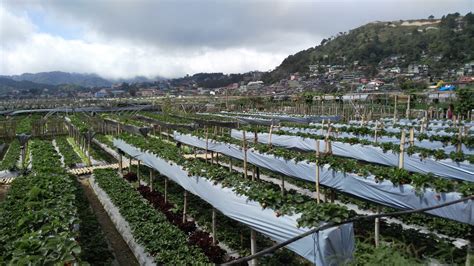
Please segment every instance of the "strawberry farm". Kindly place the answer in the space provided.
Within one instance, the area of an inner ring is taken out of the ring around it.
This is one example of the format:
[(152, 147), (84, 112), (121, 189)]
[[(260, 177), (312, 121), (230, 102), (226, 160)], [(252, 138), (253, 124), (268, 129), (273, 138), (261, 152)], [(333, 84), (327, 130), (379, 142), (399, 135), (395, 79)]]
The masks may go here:
[(24, 112), (2, 116), (0, 123), (0, 183), (2, 187), (0, 201), (0, 265), (48, 264), (81, 265), (182, 265), (186, 264), (287, 265), (391, 265), (436, 264), (465, 265), (472, 262), (472, 243), (474, 235), (474, 124), (468, 119), (416, 118), (402, 119), (391, 116), (372, 118), (333, 113), (306, 115), (290, 114), (273, 110), (193, 111), (170, 109), (165, 102), (159, 108), (129, 107), (42, 112)]

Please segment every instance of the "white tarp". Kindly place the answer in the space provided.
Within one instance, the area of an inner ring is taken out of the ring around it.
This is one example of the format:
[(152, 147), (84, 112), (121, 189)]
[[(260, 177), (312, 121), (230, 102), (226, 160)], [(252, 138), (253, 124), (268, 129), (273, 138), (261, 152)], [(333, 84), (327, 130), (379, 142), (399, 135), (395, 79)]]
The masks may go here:
[[(381, 182), (377, 181), (374, 176), (362, 177), (355, 174), (336, 172), (329, 168), (329, 164), (320, 168), (320, 184), (358, 197), (384, 205), (399, 209), (415, 209), (429, 207), (456, 200), (462, 198), (461, 194), (456, 192), (444, 193), (439, 193), (431, 189), (426, 189), (418, 193), (412, 185), (395, 185), (391, 182), (387, 180)], [(262, 154), (257, 151), (250, 149), (247, 153), (247, 160), (251, 164), (289, 176), (309, 181), (315, 182), (316, 164), (307, 162), (296, 162), (293, 160), (288, 160), (269, 154)], [(431, 214), (469, 224), (474, 224), (474, 206), (473, 201), (466, 202), (428, 211)], [(243, 152), (239, 146), (221, 142), (209, 141), (208, 146), (208, 150), (215, 151), (231, 157), (243, 160)], [(175, 132), (174, 136), (176, 141), (192, 146), (198, 147), (202, 149), (206, 149), (206, 140), (190, 135), (186, 135)]]
[[(425, 139), (421, 141), (416, 138), (414, 140), (414, 146), (430, 149), (443, 149), (445, 153), (449, 154), (449, 153), (457, 151), (457, 147), (453, 145), (446, 145), (440, 141), (432, 141)], [(305, 128), (301, 128), (281, 127), (280, 130), (285, 131), (292, 133), (303, 133), (323, 136), (327, 133), (327, 129)], [(341, 138), (356, 138), (363, 139), (374, 142), (376, 138), (371, 135), (357, 135), (352, 133), (344, 132), (340, 132), (337, 136)], [(385, 136), (378, 136), (377, 141), (382, 143), (387, 142), (399, 144), (401, 139), (395, 137)], [(462, 144), (461, 149), (464, 153), (470, 155), (474, 154), (474, 149), (469, 149), (466, 145)], [(410, 146), (409, 145), (408, 141), (406, 141), (406, 147)]]
[[(168, 177), (188, 191), (198, 196), (227, 216), (254, 229), (279, 243), (308, 231), (310, 228), (297, 228), (297, 220), (301, 215), (287, 215), (276, 217), (274, 210), (262, 208), (258, 202), (253, 201), (242, 195), (238, 195), (230, 188), (225, 188), (205, 178), (195, 176), (189, 177), (187, 171), (183, 170), (181, 166), (167, 161), (149, 152), (141, 150), (119, 139), (114, 139), (113, 144), (118, 148), (133, 157), (143, 162), (143, 164), (155, 169), (163, 175)], [(291, 250), (295, 252), (318, 265), (339, 265), (350, 260), (355, 248), (354, 236), (352, 224), (348, 224), (328, 229), (299, 240), (287, 246)]]
[[(404, 164), (404, 168), (409, 171), (426, 174), (431, 173), (445, 178), (462, 180), (474, 182), (474, 166), (468, 162), (455, 162), (450, 159), (436, 160), (432, 158), (426, 158), (422, 159), (417, 153), (409, 156), (405, 153)], [(333, 155), (352, 158), (359, 160), (390, 166), (398, 166), (399, 160), (399, 155), (389, 151), (385, 152), (379, 147), (368, 145), (354, 144), (339, 142), (331, 142)], [(309, 138), (305, 138), (297, 136), (282, 135), (272, 134), (272, 145), (288, 148), (294, 148), (302, 150), (312, 151), (316, 151), (316, 140)], [(266, 144), (269, 143), (269, 133), (258, 133), (258, 142)], [(234, 138), (242, 140), (243, 136), (242, 131), (232, 130), (230, 135)], [(320, 150), (325, 150), (325, 142), (320, 140)], [(253, 137), (249, 136), (248, 141), (253, 141)]]

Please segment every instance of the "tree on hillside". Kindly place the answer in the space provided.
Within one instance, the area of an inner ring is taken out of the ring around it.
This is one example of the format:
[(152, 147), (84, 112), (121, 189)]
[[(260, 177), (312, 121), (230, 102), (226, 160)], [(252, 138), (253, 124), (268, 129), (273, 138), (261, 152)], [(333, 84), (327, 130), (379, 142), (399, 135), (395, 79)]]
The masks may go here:
[(429, 20), (433, 20), (434, 18), (433, 14), (432, 16), (431, 14), (428, 18)]
[(455, 106), (456, 112), (460, 115), (467, 115), (469, 111), (473, 110), (474, 108), (474, 87), (466, 87), (468, 88), (464, 88), (457, 91), (457, 101)]

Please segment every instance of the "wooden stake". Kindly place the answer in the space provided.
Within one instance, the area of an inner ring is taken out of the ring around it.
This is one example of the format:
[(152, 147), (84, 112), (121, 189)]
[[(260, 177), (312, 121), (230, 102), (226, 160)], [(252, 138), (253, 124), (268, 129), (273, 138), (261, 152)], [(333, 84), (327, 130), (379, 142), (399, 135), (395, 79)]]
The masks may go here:
[(121, 153), (119, 151), (119, 169), (121, 176), (123, 173), (123, 157)]
[(150, 179), (149, 182), (150, 190), (152, 193), (153, 189), (153, 171), (151, 167), (149, 170), (149, 175)]
[(404, 167), (404, 158), (405, 140), (405, 130), (402, 130), (402, 132), (400, 144), (399, 164), (399, 169), (403, 169)]
[(243, 134), (243, 145), (244, 161), (244, 178), (246, 178), (248, 177), (247, 166), (247, 155), (246, 138), (246, 133), (244, 129)]
[(208, 129), (206, 126), (206, 131), (205, 135), (206, 141), (205, 158), (206, 164), (208, 160)]
[(271, 149), (272, 147), (272, 137), (273, 125), (270, 126), (269, 135), (268, 144)]
[(184, 223), (186, 222), (187, 206), (187, 192), (185, 189), (184, 194), (184, 198), (183, 211), (183, 215), (182, 222)]
[(138, 160), (137, 163), (137, 175), (138, 183), (140, 186), (140, 160)]
[(398, 98), (397, 100), (397, 95), (395, 95), (394, 111), (393, 116), (393, 123), (395, 123), (397, 119), (397, 104)]
[(408, 97), (406, 112), (406, 118), (409, 119), (410, 117), (410, 103), (411, 97), (409, 94)]
[(164, 200), (166, 204), (167, 201), (167, 193), (168, 183), (168, 179), (166, 176), (164, 179), (165, 184), (164, 185)]
[(412, 146), (414, 145), (414, 128), (412, 128), (414, 127), (410, 128), (409, 135), (409, 145)]
[(316, 140), (316, 190), (317, 202), (319, 205), (320, 201), (320, 174), (319, 159), (320, 153), (319, 140)]
[[(379, 247), (379, 238), (380, 224), (380, 220), (379, 218), (375, 218), (375, 246), (378, 247)], [(380, 212), (380, 208), (381, 207), (377, 206), (377, 214), (381, 213)]]
[[(257, 253), (257, 248), (256, 233), (252, 228), (251, 231), (251, 255), (253, 255)], [(257, 265), (257, 261), (258, 260), (254, 259), (250, 261), (250, 265), (254, 266)]]
[(216, 245), (217, 240), (216, 227), (216, 211), (214, 207), (212, 210), (212, 231), (213, 245)]
[(285, 176), (281, 175), (281, 195), (284, 196), (285, 194), (285, 186), (284, 177)]

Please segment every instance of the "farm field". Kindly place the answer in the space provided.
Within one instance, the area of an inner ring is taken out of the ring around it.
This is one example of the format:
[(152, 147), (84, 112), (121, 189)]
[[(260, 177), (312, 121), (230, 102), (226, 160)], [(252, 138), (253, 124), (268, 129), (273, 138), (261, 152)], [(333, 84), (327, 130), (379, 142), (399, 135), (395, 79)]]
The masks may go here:
[[(130, 265), (256, 263), (263, 265), (282, 265), (397, 264), (410, 265), (431, 263), (465, 265), (472, 251), (470, 246), (474, 235), (474, 123), (468, 120), (400, 119), (355, 120), (331, 115), (292, 115), (266, 111), (184, 112), (146, 111), (94, 112), (21, 115), (5, 118), (0, 167), (0, 264), (53, 264)], [(247, 257), (288, 241), (283, 247), (254, 258)]]

